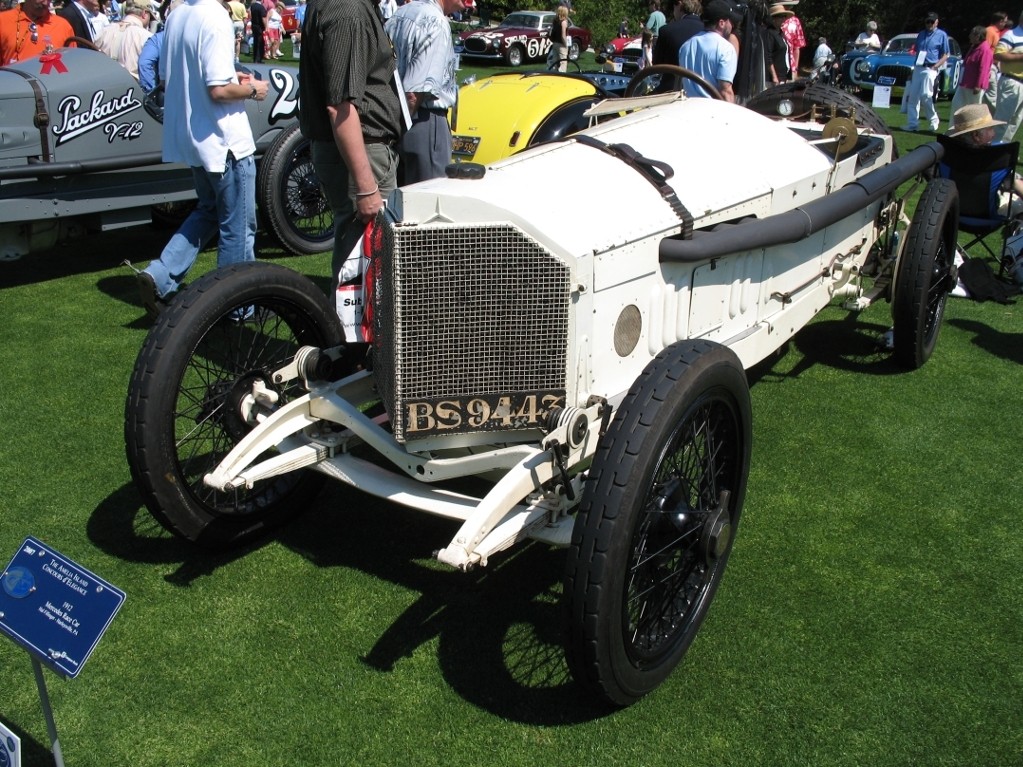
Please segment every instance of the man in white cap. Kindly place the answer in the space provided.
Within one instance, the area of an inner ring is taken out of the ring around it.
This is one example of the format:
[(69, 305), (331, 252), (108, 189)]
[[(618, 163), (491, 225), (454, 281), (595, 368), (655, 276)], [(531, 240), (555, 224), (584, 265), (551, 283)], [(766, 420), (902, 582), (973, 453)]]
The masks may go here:
[(127, 69), (135, 78), (140, 79), (138, 66), (140, 52), (151, 34), (148, 28), (155, 18), (159, 17), (158, 7), (147, 0), (129, 0), (123, 7), (122, 20), (107, 26), (95, 41), (99, 49)]
[(938, 131), (940, 119), (935, 108), (933, 95), (938, 74), (944, 67), (950, 53), (950, 49), (948, 35), (938, 27), (939, 18), (937, 13), (931, 12), (925, 17), (924, 28), (918, 35), (915, 43), (916, 57), (912, 77), (908, 87), (906, 103), (907, 107), (907, 131), (918, 131), (921, 114), (928, 122), (931, 131)]

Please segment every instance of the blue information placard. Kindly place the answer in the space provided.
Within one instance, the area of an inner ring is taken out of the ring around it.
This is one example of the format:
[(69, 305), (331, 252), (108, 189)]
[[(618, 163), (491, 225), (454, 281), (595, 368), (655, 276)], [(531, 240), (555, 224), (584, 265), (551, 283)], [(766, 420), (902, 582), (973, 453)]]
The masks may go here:
[(56, 672), (70, 678), (76, 677), (125, 600), (126, 594), (101, 578), (63, 556), (35, 538), (28, 537), (0, 576), (0, 630)]

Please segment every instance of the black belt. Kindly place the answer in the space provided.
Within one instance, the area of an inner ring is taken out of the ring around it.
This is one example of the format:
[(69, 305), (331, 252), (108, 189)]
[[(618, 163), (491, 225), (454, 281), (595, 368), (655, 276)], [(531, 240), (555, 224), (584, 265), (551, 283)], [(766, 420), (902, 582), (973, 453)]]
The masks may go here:
[(398, 143), (396, 138), (372, 137), (364, 136), (364, 144), (368, 145), (375, 144), (381, 144), (393, 147)]
[(447, 108), (439, 107), (420, 107), (417, 109), (430, 113), (439, 115), (446, 116), (448, 111)]

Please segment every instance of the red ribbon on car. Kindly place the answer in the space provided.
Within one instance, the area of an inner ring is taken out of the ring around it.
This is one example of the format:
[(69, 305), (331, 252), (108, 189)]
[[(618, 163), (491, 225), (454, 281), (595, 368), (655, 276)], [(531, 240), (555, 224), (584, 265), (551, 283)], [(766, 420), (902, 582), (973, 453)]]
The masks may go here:
[(61, 59), (61, 54), (56, 52), (41, 55), (39, 59), (43, 66), (40, 73), (45, 75), (50, 73), (51, 69), (56, 69), (56, 73), (67, 73), (67, 68), (63, 63)]

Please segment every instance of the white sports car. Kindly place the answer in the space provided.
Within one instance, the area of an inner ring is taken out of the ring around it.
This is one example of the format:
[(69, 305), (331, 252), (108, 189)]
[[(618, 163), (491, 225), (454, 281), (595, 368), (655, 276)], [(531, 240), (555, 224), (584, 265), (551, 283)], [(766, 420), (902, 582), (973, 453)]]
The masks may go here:
[[(568, 665), (586, 690), (615, 705), (629, 705), (656, 687), (679, 663), (705, 616), (732, 550), (745, 494), (751, 451), (751, 407), (745, 370), (775, 351), (832, 300), (858, 310), (876, 299), (892, 301), (895, 357), (910, 368), (924, 364), (935, 346), (947, 293), (955, 283), (952, 257), (957, 231), (957, 194), (946, 180), (928, 181), (910, 225), (897, 190), (903, 182), (930, 171), (942, 155), (936, 143), (896, 160), (893, 141), (817, 104), (807, 113), (789, 97), (777, 100), (778, 120), (734, 104), (667, 94), (599, 103), (589, 111), (595, 127), (486, 166), (455, 165), (446, 177), (400, 189), (365, 234), (366, 294), (342, 284), (337, 302), (367, 306), (361, 323), (372, 336), (372, 357), (356, 370), (356, 327), (343, 328), (332, 303), (306, 278), (273, 264), (247, 264), (212, 273), (181, 292), (151, 331), (134, 369), (126, 410), (127, 455), (137, 484), (153, 514), (172, 531), (201, 544), (220, 547), (241, 541), (299, 514), (325, 476), (450, 521), (453, 535), (433, 546), (437, 559), (461, 570), (484, 566), (499, 552), (527, 538), (567, 548), (564, 600)], [(555, 180), (580, 177), (579, 169), (616, 189), (613, 204), (595, 194), (560, 194)]]

